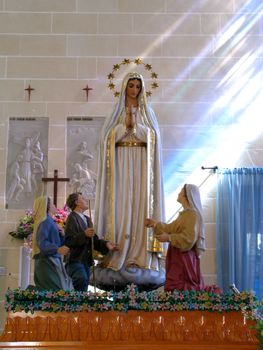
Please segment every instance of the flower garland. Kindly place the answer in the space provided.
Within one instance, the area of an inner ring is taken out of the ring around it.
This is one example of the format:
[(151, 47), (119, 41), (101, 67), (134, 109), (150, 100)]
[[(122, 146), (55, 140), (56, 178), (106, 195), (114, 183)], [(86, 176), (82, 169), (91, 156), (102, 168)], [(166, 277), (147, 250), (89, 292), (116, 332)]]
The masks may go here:
[(7, 291), (5, 305), (6, 311), (19, 312), (21, 311), (34, 313), (35, 311), (58, 312), (63, 311), (70, 312), (119, 311), (126, 312), (129, 310), (152, 311), (179, 311), (186, 310), (191, 311), (195, 310), (220, 312), (229, 311), (254, 310), (257, 305), (256, 297), (251, 293), (244, 291), (239, 294), (235, 294), (231, 291), (224, 294), (212, 290), (208, 291), (204, 290), (200, 291), (182, 291), (164, 292), (156, 290), (154, 291), (144, 291), (140, 292), (134, 284), (128, 285), (126, 289), (120, 292), (114, 292), (114, 291), (98, 293), (87, 292), (67, 291), (62, 290), (58, 291), (40, 291), (27, 289), (27, 290), (16, 289)]
[(109, 73), (107, 77), (109, 81), (108, 88), (114, 93), (114, 97), (118, 97), (121, 93), (115, 89), (116, 86), (114, 82), (115, 77), (115, 73), (119, 70), (120, 70), (121, 66), (127, 66), (133, 63), (137, 66), (142, 65), (143, 65), (146, 71), (150, 72), (151, 79), (152, 79), (150, 87), (152, 88), (147, 91), (146, 92), (146, 96), (148, 97), (152, 95), (152, 90), (156, 89), (159, 86), (156, 80), (158, 76), (157, 73), (156, 73), (152, 71), (152, 67), (150, 64), (144, 63), (142, 59), (141, 58), (137, 58), (133, 60), (129, 59), (123, 59), (122, 63), (114, 64), (111, 73)]

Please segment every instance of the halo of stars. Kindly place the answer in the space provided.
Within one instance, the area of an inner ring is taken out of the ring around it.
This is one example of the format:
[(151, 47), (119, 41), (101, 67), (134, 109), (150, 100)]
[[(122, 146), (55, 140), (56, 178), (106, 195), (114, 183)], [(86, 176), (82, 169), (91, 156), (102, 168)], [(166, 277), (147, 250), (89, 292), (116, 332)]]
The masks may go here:
[(159, 86), (157, 82), (158, 74), (152, 70), (152, 65), (147, 63), (144, 63), (142, 59), (140, 58), (136, 58), (133, 60), (129, 59), (125, 59), (120, 63), (114, 64), (113, 67), (112, 72), (107, 75), (108, 83), (108, 88), (113, 92), (114, 96), (115, 97), (119, 97), (120, 93), (120, 92), (116, 90), (116, 83), (115, 85), (114, 80), (116, 77), (116, 73), (120, 70), (122, 66), (127, 66), (131, 64), (135, 64), (136, 66), (143, 65), (145, 69), (145, 70), (149, 72), (151, 78), (150, 89), (146, 90), (146, 96), (149, 97), (152, 95), (153, 91), (154, 90)]

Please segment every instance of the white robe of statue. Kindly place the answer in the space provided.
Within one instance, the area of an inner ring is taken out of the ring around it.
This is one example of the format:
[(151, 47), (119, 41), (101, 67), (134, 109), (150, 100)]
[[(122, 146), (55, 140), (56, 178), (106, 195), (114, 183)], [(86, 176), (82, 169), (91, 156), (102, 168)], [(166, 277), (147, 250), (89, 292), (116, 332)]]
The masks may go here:
[[(153, 237), (153, 232), (145, 227), (144, 222), (149, 215), (164, 220), (164, 208), (161, 162), (161, 146), (158, 125), (152, 109), (147, 105), (143, 80), (142, 76), (137, 73), (129, 73), (124, 80), (120, 99), (112, 115), (105, 122), (101, 136), (101, 144), (99, 160), (98, 179), (96, 194), (95, 217), (95, 230), (98, 235), (119, 245), (120, 250), (109, 253), (100, 265), (96, 267), (96, 282), (98, 286), (124, 286), (131, 283), (148, 287), (164, 284), (165, 272), (161, 264), (163, 248)], [(136, 126), (128, 132), (125, 123), (125, 92), (128, 81), (135, 78), (142, 81), (142, 90), (139, 96), (138, 106), (136, 114)]]

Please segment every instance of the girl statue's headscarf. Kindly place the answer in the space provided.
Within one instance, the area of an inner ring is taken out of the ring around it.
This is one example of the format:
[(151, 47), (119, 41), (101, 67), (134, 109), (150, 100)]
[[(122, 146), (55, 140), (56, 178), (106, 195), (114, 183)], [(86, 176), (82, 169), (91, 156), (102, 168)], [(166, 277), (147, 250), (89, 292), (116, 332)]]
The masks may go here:
[(197, 212), (199, 220), (199, 227), (198, 236), (196, 244), (196, 251), (198, 256), (201, 256), (204, 251), (206, 250), (205, 243), (205, 231), (204, 226), (203, 213), (201, 201), (199, 188), (196, 186), (192, 184), (186, 184), (185, 187), (186, 191), (186, 195), (191, 208), (195, 210)]
[(47, 213), (48, 197), (46, 196), (42, 196), (35, 199), (33, 207), (33, 214), (34, 224), (32, 240), (32, 246), (33, 244), (32, 250), (32, 254), (33, 256), (39, 253), (41, 251), (40, 250), (37, 244), (36, 236), (38, 228), (41, 222), (43, 222), (47, 217)]

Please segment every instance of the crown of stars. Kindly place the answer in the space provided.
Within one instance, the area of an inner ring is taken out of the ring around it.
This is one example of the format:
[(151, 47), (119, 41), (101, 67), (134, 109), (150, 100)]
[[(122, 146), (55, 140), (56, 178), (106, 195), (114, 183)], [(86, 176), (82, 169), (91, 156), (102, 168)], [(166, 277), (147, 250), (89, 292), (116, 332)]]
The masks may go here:
[(107, 79), (109, 80), (108, 84), (108, 88), (112, 91), (115, 97), (118, 97), (120, 94), (120, 92), (116, 90), (116, 86), (114, 82), (114, 80), (116, 77), (116, 72), (119, 71), (122, 66), (127, 66), (131, 64), (135, 64), (137, 66), (141, 65), (144, 66), (145, 70), (149, 72), (151, 78), (150, 89), (146, 90), (146, 96), (148, 97), (152, 95), (153, 91), (154, 90), (159, 86), (156, 80), (158, 78), (158, 74), (157, 73), (152, 71), (152, 65), (147, 63), (143, 62), (142, 58), (128, 59), (125, 58), (121, 63), (114, 64), (113, 67), (112, 71), (107, 75)]

